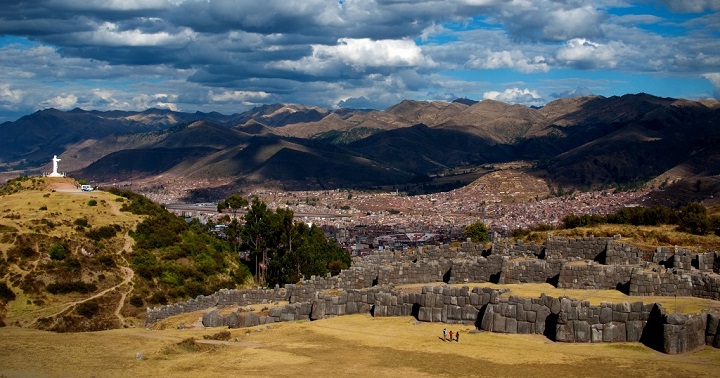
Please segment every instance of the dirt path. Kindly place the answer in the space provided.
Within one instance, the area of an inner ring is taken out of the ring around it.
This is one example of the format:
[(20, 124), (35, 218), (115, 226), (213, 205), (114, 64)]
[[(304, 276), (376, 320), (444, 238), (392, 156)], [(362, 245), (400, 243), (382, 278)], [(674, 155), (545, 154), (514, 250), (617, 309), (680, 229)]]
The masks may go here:
[[(134, 276), (134, 271), (127, 267), (121, 267), (120, 269), (125, 273), (125, 277), (122, 282), (116, 285), (101, 291), (89, 297), (79, 300), (70, 302), (65, 305), (61, 310), (50, 315), (47, 317), (55, 317), (63, 313), (73, 307), (78, 305), (100, 297), (112, 291), (117, 289), (122, 286), (130, 283), (132, 288), (131, 280)], [(124, 301), (124, 296), (122, 296), (119, 307), (121, 308)], [(36, 319), (29, 325), (32, 326), (37, 323), (38, 319)], [(119, 310), (116, 310), (116, 315), (119, 315)], [(120, 317), (120, 318), (121, 322), (125, 319)]]

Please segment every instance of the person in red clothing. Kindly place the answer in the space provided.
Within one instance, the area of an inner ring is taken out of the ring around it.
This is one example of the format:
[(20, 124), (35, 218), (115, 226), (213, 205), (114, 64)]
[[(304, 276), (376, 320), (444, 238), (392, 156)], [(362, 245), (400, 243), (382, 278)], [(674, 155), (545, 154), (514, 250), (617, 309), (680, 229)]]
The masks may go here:
[(449, 331), (450, 341), (454, 340), (453, 339), (453, 331)]

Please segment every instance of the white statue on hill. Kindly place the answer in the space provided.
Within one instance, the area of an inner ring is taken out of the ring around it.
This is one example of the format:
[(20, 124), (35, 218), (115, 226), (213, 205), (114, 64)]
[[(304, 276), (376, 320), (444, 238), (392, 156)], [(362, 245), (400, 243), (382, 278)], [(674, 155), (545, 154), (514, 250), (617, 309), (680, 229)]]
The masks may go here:
[(64, 175), (59, 173), (58, 172), (58, 162), (62, 160), (57, 158), (57, 154), (56, 156), (55, 154), (52, 160), (53, 165), (53, 169), (52, 173), (49, 174), (48, 177), (64, 177)]

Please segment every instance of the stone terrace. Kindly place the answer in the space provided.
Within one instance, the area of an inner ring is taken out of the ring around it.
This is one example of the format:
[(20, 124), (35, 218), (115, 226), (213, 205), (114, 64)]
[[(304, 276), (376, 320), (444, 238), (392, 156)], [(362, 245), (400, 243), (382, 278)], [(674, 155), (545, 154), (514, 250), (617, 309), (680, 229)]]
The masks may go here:
[(479, 282), (508, 283), (548, 282), (560, 288), (587, 289), (616, 289), (633, 296), (691, 296), (720, 300), (720, 255), (716, 252), (700, 253), (679, 248), (658, 247), (652, 261), (641, 261), (642, 254), (637, 247), (624, 243), (617, 236), (613, 238), (584, 238), (572, 239), (551, 237), (543, 244), (514, 243), (498, 238), (489, 250), (468, 241), (455, 248), (445, 245), (398, 251), (385, 251), (353, 260), (352, 266), (337, 276), (315, 277), (283, 288), (242, 290), (221, 290), (209, 296), (201, 296), (188, 301), (147, 310), (146, 322), (150, 324), (174, 315), (217, 307), (267, 304), (287, 301), (289, 305), (272, 307), (259, 314), (239, 310), (223, 317), (216, 309), (204, 314), (203, 323), (207, 326), (245, 327), (281, 321), (309, 320), (354, 313), (369, 313), (375, 316), (413, 316), (420, 321), (471, 324), (484, 331), (529, 334), (543, 334), (552, 340), (566, 342), (610, 342), (639, 341), (657, 350), (669, 353), (681, 353), (705, 344), (719, 347), (718, 325), (720, 313), (704, 313), (692, 315), (667, 314), (660, 305), (653, 303), (604, 303), (598, 306), (564, 297), (556, 298), (543, 295), (539, 298), (501, 297), (502, 290), (469, 287), (427, 286), (418, 292), (396, 290), (395, 285), (441, 282), (451, 284)]

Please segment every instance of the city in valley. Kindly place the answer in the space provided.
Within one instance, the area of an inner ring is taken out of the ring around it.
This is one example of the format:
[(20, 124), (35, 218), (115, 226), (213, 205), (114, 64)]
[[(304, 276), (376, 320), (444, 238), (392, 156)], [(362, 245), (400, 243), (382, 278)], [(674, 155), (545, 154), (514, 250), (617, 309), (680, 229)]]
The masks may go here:
[[(273, 208), (290, 208), (294, 213), (296, 220), (317, 225), (354, 255), (367, 254), (373, 250), (424, 245), (465, 239), (464, 231), (466, 226), (478, 221), (484, 222), (490, 231), (506, 236), (519, 229), (531, 229), (540, 226), (558, 227), (566, 215), (573, 214), (610, 214), (622, 208), (649, 205), (652, 189), (642, 188), (622, 191), (615, 188), (587, 191), (573, 191), (568, 194), (551, 193), (545, 181), (517, 169), (507, 169), (489, 172), (468, 185), (451, 191), (428, 194), (409, 195), (404, 191), (343, 189), (304, 191), (292, 191), (256, 188), (242, 192), (242, 196), (249, 198), (256, 196)], [(178, 181), (154, 190), (149, 186), (133, 189), (159, 203), (175, 214), (217, 224), (227, 223), (232, 215), (228, 212), (218, 213), (216, 202), (180, 202), (195, 186)], [(118, 183), (119, 187), (136, 187), (132, 182)], [(243, 211), (235, 214), (242, 221)]]

